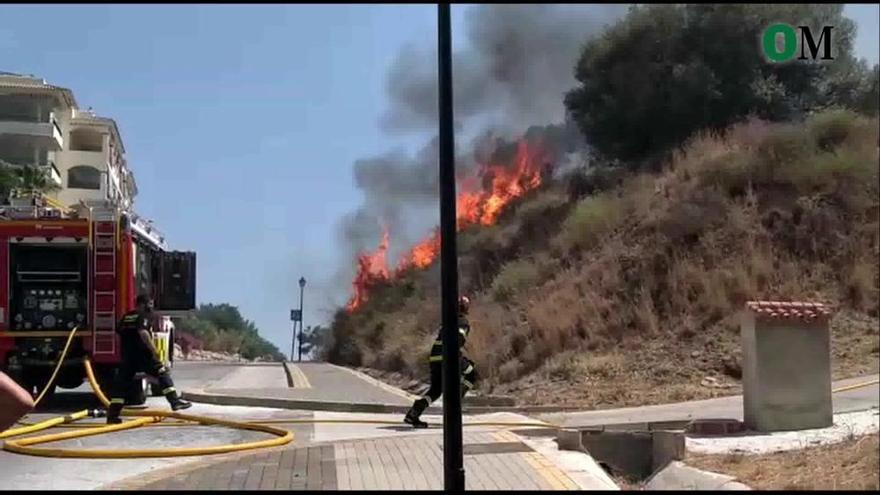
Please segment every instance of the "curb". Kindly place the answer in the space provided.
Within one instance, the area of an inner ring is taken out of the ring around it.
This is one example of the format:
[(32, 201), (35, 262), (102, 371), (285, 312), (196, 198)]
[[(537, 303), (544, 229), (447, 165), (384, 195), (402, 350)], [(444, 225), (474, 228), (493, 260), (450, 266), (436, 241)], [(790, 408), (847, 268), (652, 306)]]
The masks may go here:
[(294, 363), (286, 361), (282, 363), (287, 379), (289, 388), (300, 389), (308, 389), (312, 387), (305, 373)]
[(713, 472), (701, 470), (688, 465), (680, 461), (672, 461), (651, 475), (643, 484), (645, 490), (688, 490), (751, 491), (752, 489), (746, 485), (737, 481), (734, 477)]
[[(338, 402), (328, 401), (259, 397), (247, 397), (208, 393), (203, 390), (194, 389), (182, 391), (183, 396), (189, 400), (218, 405), (227, 405), (325, 411), (404, 414), (410, 409), (410, 405), (400, 405), (377, 403)], [(552, 412), (567, 410), (578, 411), (578, 408), (565, 408), (550, 406), (523, 406), (519, 407), (491, 406), (463, 406), (462, 411), (466, 413), (478, 414), (504, 412), (517, 413)], [(441, 415), (444, 411), (438, 407), (429, 407), (425, 412), (432, 415)]]
[(287, 382), (287, 384), (289, 388), (293, 388), (294, 387), (294, 383), (292, 373), (290, 369), (287, 361), (283, 361), (282, 364), (286, 376)]
[[(276, 398), (260, 397), (246, 397), (207, 393), (200, 390), (189, 390), (181, 392), (187, 400), (217, 405), (227, 405), (289, 409), (325, 411), (346, 412), (381, 413), (406, 413), (411, 406), (405, 405), (396, 405), (376, 403), (358, 403)], [(427, 412), (432, 413), (430, 407)]]

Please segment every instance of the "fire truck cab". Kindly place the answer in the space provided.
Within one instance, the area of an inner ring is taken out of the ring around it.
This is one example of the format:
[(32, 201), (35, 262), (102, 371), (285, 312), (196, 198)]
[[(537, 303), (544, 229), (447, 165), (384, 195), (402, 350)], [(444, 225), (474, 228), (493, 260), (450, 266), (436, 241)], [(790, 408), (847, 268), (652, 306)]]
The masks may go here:
[[(145, 293), (154, 297), (158, 320), (154, 327), (154, 343), (168, 366), (173, 362), (173, 318), (195, 309), (195, 252), (168, 251), (163, 237), (149, 222), (111, 202), (82, 202), (68, 209), (39, 193), (9, 199), (9, 205), (0, 206), (0, 368), (30, 391), (41, 390), (48, 381), (72, 329), (79, 326), (55, 384), (64, 389), (78, 388), (85, 380), (83, 360), (89, 358), (104, 389), (109, 385), (121, 358), (116, 327), (123, 314), (134, 309), (136, 295)], [(143, 379), (140, 386), (135, 386), (127, 403), (143, 403), (149, 384)]]

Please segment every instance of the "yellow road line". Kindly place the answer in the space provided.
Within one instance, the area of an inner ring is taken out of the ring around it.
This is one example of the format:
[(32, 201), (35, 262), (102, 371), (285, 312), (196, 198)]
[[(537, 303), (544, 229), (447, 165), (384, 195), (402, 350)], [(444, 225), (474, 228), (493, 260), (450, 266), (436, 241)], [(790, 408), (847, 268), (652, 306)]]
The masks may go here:
[(307, 389), (312, 388), (310, 382), (306, 376), (299, 367), (292, 363), (288, 363), (287, 365), (290, 371), (294, 386), (294, 388), (301, 389)]
[(842, 387), (832, 390), (832, 393), (837, 393), (846, 391), (856, 389), (875, 384), (880, 383), (880, 379), (876, 379), (865, 382), (848, 386)]
[[(534, 468), (554, 489), (561, 490), (578, 490), (579, 486), (565, 473), (543, 455), (537, 452), (519, 453), (533, 469)], [(522, 440), (515, 434), (506, 430), (489, 433), (493, 438), (501, 442), (519, 442)]]
[(522, 458), (555, 490), (566, 490), (566, 485), (560, 481), (557, 477), (552, 474), (534, 457), (534, 453), (521, 453)]

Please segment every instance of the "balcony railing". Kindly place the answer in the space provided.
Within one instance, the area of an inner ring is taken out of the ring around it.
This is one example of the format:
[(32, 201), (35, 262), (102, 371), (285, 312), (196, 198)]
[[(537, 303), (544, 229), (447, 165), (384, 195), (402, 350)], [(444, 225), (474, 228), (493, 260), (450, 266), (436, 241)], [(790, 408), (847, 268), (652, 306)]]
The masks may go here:
[(15, 120), (5, 120), (0, 117), (0, 134), (5, 134), (23, 137), (26, 139), (36, 140), (46, 147), (55, 150), (59, 150), (63, 149), (63, 134), (57, 123), (53, 120), (49, 122), (42, 122)]

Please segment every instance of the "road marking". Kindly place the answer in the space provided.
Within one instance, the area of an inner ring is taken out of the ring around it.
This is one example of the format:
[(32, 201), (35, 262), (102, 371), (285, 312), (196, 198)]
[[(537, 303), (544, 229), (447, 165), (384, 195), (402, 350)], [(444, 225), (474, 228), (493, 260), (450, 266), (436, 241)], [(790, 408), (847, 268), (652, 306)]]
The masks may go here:
[[(577, 490), (578, 486), (568, 475), (561, 470), (550, 460), (538, 452), (527, 452), (519, 455), (540, 474), (543, 479), (553, 486), (554, 489), (563, 490)], [(491, 433), (491, 436), (498, 441), (514, 441), (519, 442), (522, 440), (518, 436), (509, 431), (497, 431)]]
[(522, 453), (521, 455), (526, 462), (555, 490), (565, 490), (566, 488), (564, 484), (559, 481), (556, 477), (551, 474), (533, 457), (532, 453)]
[(297, 389), (308, 389), (312, 388), (310, 383), (306, 375), (302, 371), (299, 367), (292, 363), (286, 363), (283, 365), (287, 366), (290, 372), (293, 383), (293, 387)]
[(832, 393), (838, 393), (851, 390), (860, 388), (880, 383), (880, 379), (874, 379), (867, 382), (865, 382), (848, 386), (842, 387), (832, 390)]

